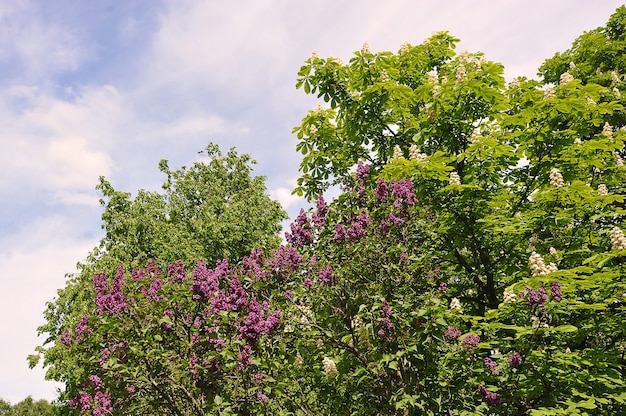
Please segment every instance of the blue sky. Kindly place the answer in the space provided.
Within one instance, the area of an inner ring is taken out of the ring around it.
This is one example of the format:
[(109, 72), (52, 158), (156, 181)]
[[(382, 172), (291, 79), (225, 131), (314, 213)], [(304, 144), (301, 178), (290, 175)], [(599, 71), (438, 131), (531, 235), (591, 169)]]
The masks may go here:
[(226, 1), (206, 0), (54, 0), (22, 1), (0, 0), (0, 332), (5, 341), (0, 344), (0, 397), (15, 403), (27, 397), (54, 399), (56, 385), (45, 381), (43, 369), (28, 370), (26, 358), (41, 341), (35, 335), (46, 303), (80, 262), (101, 238), (99, 196), (94, 188), (100, 175), (107, 177), (116, 189), (133, 192), (140, 188), (158, 190), (163, 179), (156, 165), (161, 158), (169, 159), (171, 168), (191, 163), (210, 140), (217, 143), (225, 150), (233, 146), (257, 159), (256, 174), (267, 176), (268, 191), (294, 216), (303, 202), (289, 195), (296, 179), (299, 160), (291, 130), (318, 100), (295, 89), (296, 72), (314, 48), (321, 57), (334, 56), (346, 60), (368, 40), (372, 51), (397, 50), (404, 41), (417, 45), (435, 31), (448, 30), (461, 40), (457, 50), (484, 51), (488, 59), (503, 63), (508, 80), (519, 75), (532, 77), (543, 60), (567, 48), (582, 32), (604, 25), (621, 1), (556, 0), (546, 1), (435, 0), (343, 1), (257, 0)]

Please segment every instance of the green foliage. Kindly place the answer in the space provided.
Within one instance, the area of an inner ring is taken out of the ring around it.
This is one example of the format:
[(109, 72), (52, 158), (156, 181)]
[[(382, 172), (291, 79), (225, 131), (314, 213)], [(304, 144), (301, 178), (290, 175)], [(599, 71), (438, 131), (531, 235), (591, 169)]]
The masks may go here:
[(34, 401), (31, 397), (27, 397), (27, 398), (12, 406), (7, 402), (1, 399), (0, 400), (0, 416), (53, 416), (60, 415), (58, 408), (54, 405), (45, 400)]

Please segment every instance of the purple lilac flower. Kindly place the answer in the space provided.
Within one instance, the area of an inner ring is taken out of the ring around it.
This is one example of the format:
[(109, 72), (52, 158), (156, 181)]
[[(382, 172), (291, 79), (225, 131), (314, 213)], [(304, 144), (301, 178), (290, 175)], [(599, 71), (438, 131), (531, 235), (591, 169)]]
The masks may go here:
[(491, 358), (487, 357), (484, 360), (485, 366), (489, 371), (492, 375), (498, 375), (497, 365), (496, 364)]
[(286, 290), (285, 292), (285, 296), (289, 301), (293, 301), (293, 292), (290, 290)]
[(392, 180), (390, 184), (393, 197), (398, 201), (403, 202), (410, 206), (418, 202), (415, 197), (415, 190), (412, 181), (408, 179), (404, 179), (397, 182)]
[(297, 270), (303, 261), (303, 259), (294, 247), (286, 247), (281, 245), (280, 247), (272, 252), (272, 257), (267, 259), (265, 263), (275, 274), (282, 277), (286, 277), (290, 273)]
[(386, 340), (391, 343), (392, 339), (389, 333), (395, 325), (391, 322), (392, 312), (388, 302), (384, 299), (381, 306), (380, 315), (381, 319), (377, 321), (376, 325), (379, 327), (378, 334), (379, 336), (383, 337), (387, 334)]
[(333, 238), (333, 240), (337, 240), (344, 239), (348, 237), (346, 230), (343, 224), (339, 223), (335, 225), (335, 234)]
[(552, 298), (554, 301), (558, 302), (562, 300), (561, 283), (558, 281), (553, 282), (553, 283), (551, 287), (550, 294)]
[(295, 222), (291, 224), (290, 228), (292, 233), (286, 232), (285, 237), (288, 242), (294, 247), (298, 247), (313, 241), (314, 239), (313, 235), (310, 231), (312, 227), (304, 209), (301, 209), (299, 214), (297, 217)]
[(465, 348), (469, 350), (470, 349), (475, 348), (480, 342), (480, 337), (474, 334), (469, 334), (461, 342)]
[(537, 306), (543, 308), (545, 305), (547, 297), (545, 289), (542, 287), (537, 288), (537, 290), (534, 290), (529, 287), (526, 287), (526, 291), (527, 301), (530, 306)]
[(69, 330), (67, 329), (66, 328), (61, 336), (60, 335), (59, 341), (61, 344), (67, 347), (71, 346), (72, 342), (73, 342), (72, 337)]
[(317, 211), (312, 214), (311, 218), (314, 225), (318, 227), (323, 227), (326, 223), (326, 218), (328, 214), (329, 209), (322, 195), (319, 195), (317, 203)]
[(441, 283), (440, 284), (438, 288), (439, 292), (445, 292), (447, 289), (447, 283), (443, 282)]
[(88, 319), (91, 317), (87, 314), (84, 314), (76, 325), (75, 329), (76, 339), (77, 342), (80, 342), (85, 339), (85, 336), (91, 334), (93, 331), (89, 328), (88, 327)]
[(333, 282), (333, 269), (331, 265), (328, 265), (320, 271), (319, 276), (319, 278), (323, 285), (328, 286), (332, 286)]
[(381, 178), (379, 178), (377, 184), (376, 193), (379, 204), (384, 202), (388, 195), (388, 188), (387, 184), (385, 180)]
[(313, 282), (310, 278), (306, 277), (308, 278), (304, 278), (304, 284), (307, 289), (311, 289), (313, 286)]
[[(169, 309), (164, 311), (164, 316), (169, 318), (172, 322), (174, 319), (174, 314), (172, 310)], [(171, 329), (173, 327), (172, 323), (167, 323), (167, 322), (164, 324), (167, 329)]]
[(133, 394), (136, 390), (136, 386), (134, 385), (132, 385), (126, 388), (126, 389), (128, 393)]
[(457, 329), (453, 326), (450, 326), (447, 331), (447, 332), (444, 333), (444, 338), (449, 341), (454, 341), (458, 339), (461, 335), (461, 331)]
[(256, 280), (266, 280), (267, 274), (262, 266), (263, 262), (262, 255), (263, 251), (262, 247), (257, 249), (253, 249), (249, 255), (245, 256), (242, 261), (242, 266), (244, 274)]
[(122, 291), (124, 272), (123, 266), (120, 265), (114, 278), (112, 288), (109, 294), (106, 274), (96, 274), (94, 277), (94, 288), (96, 296), (95, 302), (98, 309), (98, 314), (116, 314), (128, 309), (126, 298), (123, 294)]
[(101, 389), (104, 385), (100, 377), (96, 375), (91, 375), (87, 378), (89, 378), (89, 384), (97, 389)]
[(186, 272), (183, 262), (179, 259), (176, 263), (168, 265), (168, 277), (173, 284), (177, 282), (181, 283), (187, 281)]
[(370, 166), (367, 164), (361, 161), (359, 161), (357, 166), (356, 177), (357, 181), (361, 182), (362, 183), (366, 181), (369, 176), (370, 172)]
[(509, 365), (513, 368), (517, 368), (521, 366), (522, 364), (522, 358), (520, 354), (519, 353), (515, 353), (509, 357), (508, 360)]
[(493, 407), (497, 407), (501, 405), (501, 398), (497, 393), (487, 390), (485, 386), (481, 385), (477, 387), (480, 393), (480, 394), (483, 399), (488, 405)]
[(105, 364), (108, 360), (111, 354), (109, 348), (105, 347), (101, 349), (101, 356), (99, 360), (99, 362), (100, 366), (104, 366)]
[(266, 395), (260, 391), (257, 394), (257, 399), (262, 403), (267, 403), (269, 399), (268, 399), (267, 395)]
[(250, 356), (251, 352), (251, 348), (249, 344), (246, 344), (238, 358), (240, 368), (242, 368), (252, 363), (251, 357)]
[(379, 226), (379, 230), (383, 236), (386, 236), (388, 234), (389, 228), (389, 227), (385, 219), (382, 219)]
[(388, 217), (389, 221), (395, 225), (402, 225), (404, 222), (404, 220), (392, 214), (389, 214)]
[(401, 264), (406, 262), (407, 258), (407, 254), (406, 252), (402, 252), (400, 255), (399, 261)]
[(204, 262), (199, 261), (194, 269), (193, 276), (193, 281), (190, 289), (193, 293), (193, 299), (197, 301), (207, 301), (219, 290), (219, 280), (222, 274), (222, 268), (217, 268), (214, 270), (209, 269)]
[(255, 374), (254, 378), (256, 379), (254, 380), (261, 381), (263, 380), (268, 376), (264, 373), (257, 373), (259, 374)]

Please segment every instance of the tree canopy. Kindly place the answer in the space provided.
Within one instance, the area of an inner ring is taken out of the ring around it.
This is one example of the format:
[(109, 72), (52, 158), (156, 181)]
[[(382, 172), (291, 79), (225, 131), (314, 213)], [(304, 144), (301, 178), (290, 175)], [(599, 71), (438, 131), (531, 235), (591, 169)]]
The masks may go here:
[[(626, 26), (626, 8), (620, 7), (603, 28), (583, 34), (570, 49), (547, 60), (539, 70), (543, 80), (519, 78), (505, 84), (503, 67), (479, 53), (455, 52), (456, 39), (442, 31), (419, 45), (403, 44), (397, 52), (371, 52), (367, 44), (346, 63), (334, 58), (309, 57), (299, 72), (297, 86), (327, 102), (308, 113), (295, 131), (303, 158), (297, 191), (317, 205), (308, 211), (302, 210), (285, 236), (287, 245), (237, 254), (220, 252), (224, 258), (172, 259), (166, 250), (142, 249), (147, 255), (126, 260), (116, 271), (97, 272), (78, 316), (52, 325), (49, 354), (67, 388), (62, 398), (80, 414), (193, 414), (364, 415), (375, 414), (524, 415), (621, 414), (626, 412), (626, 282), (625, 192), (622, 43)], [(124, 217), (105, 216), (106, 228), (114, 236), (130, 235)], [(340, 196), (328, 204), (321, 193), (337, 183), (343, 187)], [(160, 228), (145, 234), (142, 247), (158, 247)], [(199, 210), (185, 208), (194, 198), (187, 196), (178, 209), (194, 219)], [(57, 365), (70, 357), (78, 362), (75, 367)]]

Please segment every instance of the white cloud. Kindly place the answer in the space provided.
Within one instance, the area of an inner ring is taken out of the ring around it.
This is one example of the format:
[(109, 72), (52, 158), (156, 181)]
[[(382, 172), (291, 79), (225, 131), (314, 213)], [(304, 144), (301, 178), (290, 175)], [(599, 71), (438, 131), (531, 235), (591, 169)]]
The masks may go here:
[(280, 188), (273, 189), (269, 191), (270, 196), (281, 204), (284, 210), (288, 210), (293, 206), (297, 204), (302, 204), (305, 202), (304, 198), (296, 195), (291, 194), (292, 190), (284, 187), (278, 187)]

